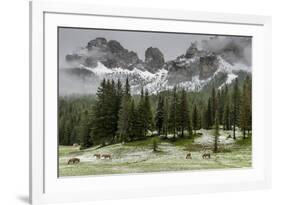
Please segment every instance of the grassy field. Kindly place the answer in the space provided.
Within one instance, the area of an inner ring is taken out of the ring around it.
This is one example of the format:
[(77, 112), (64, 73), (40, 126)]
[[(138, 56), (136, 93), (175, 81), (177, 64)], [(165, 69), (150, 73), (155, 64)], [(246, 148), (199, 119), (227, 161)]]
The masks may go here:
[[(242, 140), (239, 132), (237, 141), (227, 137), (232, 132), (221, 131), (219, 139), (219, 153), (212, 153), (213, 140), (212, 131), (200, 130), (201, 135), (192, 140), (190, 139), (179, 139), (174, 142), (167, 140), (160, 140), (157, 136), (158, 144), (158, 148), (155, 153), (152, 148), (152, 138), (145, 140), (106, 146), (101, 148), (97, 146), (84, 150), (79, 150), (79, 147), (63, 146), (59, 146), (59, 176), (71, 176), (94, 175), (133, 173), (158, 172), (161, 171), (176, 171), (191, 170), (214, 169), (241, 168), (251, 167), (252, 157), (251, 137)], [(96, 159), (93, 154), (111, 154), (112, 159)], [(80, 158), (80, 163), (72, 165), (67, 165), (68, 159), (75, 157)], [(205, 151), (211, 153), (211, 159), (202, 159), (202, 155)], [(186, 159), (186, 153), (191, 152), (192, 159)]]

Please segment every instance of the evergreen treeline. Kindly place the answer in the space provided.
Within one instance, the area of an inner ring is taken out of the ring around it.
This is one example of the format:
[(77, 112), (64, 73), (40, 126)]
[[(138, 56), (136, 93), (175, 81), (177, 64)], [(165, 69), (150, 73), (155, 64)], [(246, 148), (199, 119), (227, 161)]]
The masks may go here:
[(132, 96), (130, 92), (130, 85), (127, 79), (124, 85), (118, 80), (117, 82), (110, 80), (103, 80), (98, 89), (96, 96), (60, 97), (59, 102), (59, 143), (62, 145), (71, 145), (74, 143), (79, 143), (82, 149), (95, 145), (105, 145), (120, 142), (132, 141), (146, 138), (153, 135), (158, 135), (164, 137), (182, 137), (191, 138), (196, 135), (196, 131), (202, 128), (207, 129), (215, 129), (215, 135), (217, 138), (220, 128), (233, 131), (232, 137), (236, 140), (236, 130), (241, 128), (244, 138), (250, 133), (252, 121), (251, 98), (251, 79), (248, 75), (242, 83), (241, 88), (237, 78), (231, 86), (227, 85), (219, 89), (213, 88), (209, 96), (199, 92), (187, 92), (176, 87), (170, 91), (165, 91), (161, 92), (156, 95), (150, 95), (147, 90), (141, 90), (140, 96)]

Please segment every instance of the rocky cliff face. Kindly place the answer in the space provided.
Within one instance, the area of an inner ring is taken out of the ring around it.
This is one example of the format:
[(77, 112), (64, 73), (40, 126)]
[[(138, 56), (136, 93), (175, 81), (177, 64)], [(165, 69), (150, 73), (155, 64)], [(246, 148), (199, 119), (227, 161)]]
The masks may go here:
[(165, 62), (163, 53), (157, 48), (155, 48), (149, 47), (145, 52), (145, 67), (149, 72), (154, 73), (158, 71), (158, 70), (162, 68)]
[(80, 64), (88, 67), (96, 67), (98, 62), (100, 62), (109, 68), (113, 68), (120, 67), (131, 70), (135, 67), (139, 67), (142, 62), (138, 57), (136, 53), (128, 50), (123, 47), (119, 42), (114, 40), (108, 41), (104, 38), (97, 38), (90, 41), (85, 48), (87, 52), (81, 52), (80, 54), (74, 53), (66, 56), (66, 61), (69, 62), (75, 60), (79, 60)]
[(89, 41), (85, 47), (79, 51), (68, 55), (65, 58), (67, 62), (73, 65), (73, 68), (67, 69), (60, 69), (60, 92), (64, 92), (70, 88), (75, 92), (82, 89), (84, 93), (92, 93), (96, 91), (100, 81), (104, 78), (124, 81), (128, 77), (132, 86), (132, 93), (140, 93), (141, 86), (147, 89), (153, 94), (162, 90), (171, 89), (175, 86), (181, 87), (188, 90), (199, 90), (211, 83), (218, 82), (215, 86), (219, 87), (226, 83), (230, 83), (238, 76), (237, 71), (242, 70), (244, 73), (250, 70), (248, 66), (242, 63), (236, 63), (233, 53), (236, 54), (235, 49), (238, 49), (234, 46), (229, 47), (231, 50), (220, 51), (220, 53), (207, 50), (198, 49), (197, 44), (193, 42), (189, 47), (184, 54), (171, 61), (165, 62), (164, 56), (160, 49), (151, 47), (147, 48), (145, 52), (145, 59), (143, 62), (134, 51), (130, 51), (122, 46), (118, 41), (112, 40), (108, 41), (102, 37)]

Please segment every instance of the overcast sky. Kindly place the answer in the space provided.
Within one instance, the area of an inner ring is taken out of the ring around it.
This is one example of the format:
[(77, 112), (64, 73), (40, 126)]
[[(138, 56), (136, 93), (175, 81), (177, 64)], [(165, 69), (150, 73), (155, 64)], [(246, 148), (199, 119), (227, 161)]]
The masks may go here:
[(139, 58), (144, 60), (144, 56), (145, 50), (149, 47), (156, 47), (160, 49), (164, 55), (165, 61), (174, 59), (178, 56), (184, 54), (191, 43), (195, 41), (200, 41), (205, 39), (209, 39), (210, 35), (195, 35), (191, 34), (157, 33), (136, 31), (125, 31), (103, 30), (90, 29), (68, 28), (59, 28), (59, 52), (60, 66), (64, 61), (65, 55), (74, 52), (78, 50), (82, 47), (85, 47), (89, 41), (94, 39), (98, 37), (103, 37), (108, 40), (116, 40), (120, 42), (123, 47), (129, 50), (134, 51), (138, 54)]

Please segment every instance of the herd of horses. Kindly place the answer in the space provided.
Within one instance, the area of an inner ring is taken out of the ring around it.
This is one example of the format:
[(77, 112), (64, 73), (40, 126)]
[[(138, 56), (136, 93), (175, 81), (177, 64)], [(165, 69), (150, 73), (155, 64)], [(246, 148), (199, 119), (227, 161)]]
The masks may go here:
[[(112, 159), (112, 156), (109, 154), (94, 154), (94, 157), (97, 159)], [(78, 158), (72, 158), (70, 159), (69, 159), (67, 164), (69, 165), (72, 164), (76, 164), (80, 163), (80, 159)]]
[[(111, 154), (94, 154), (93, 156), (97, 159), (112, 159), (112, 158)], [(67, 164), (69, 165), (72, 164), (76, 164), (80, 163), (80, 159), (78, 158), (72, 158), (70, 159), (69, 159)], [(203, 153), (202, 156), (203, 159), (209, 159), (211, 158), (211, 154), (209, 153)], [(187, 152), (186, 159), (192, 159), (192, 156), (190, 152), (188, 154)]]
[[(203, 159), (210, 159), (211, 158), (211, 154), (209, 153), (203, 153), (202, 156)], [(192, 159), (191, 153), (189, 152), (188, 154), (187, 152), (186, 159)]]

